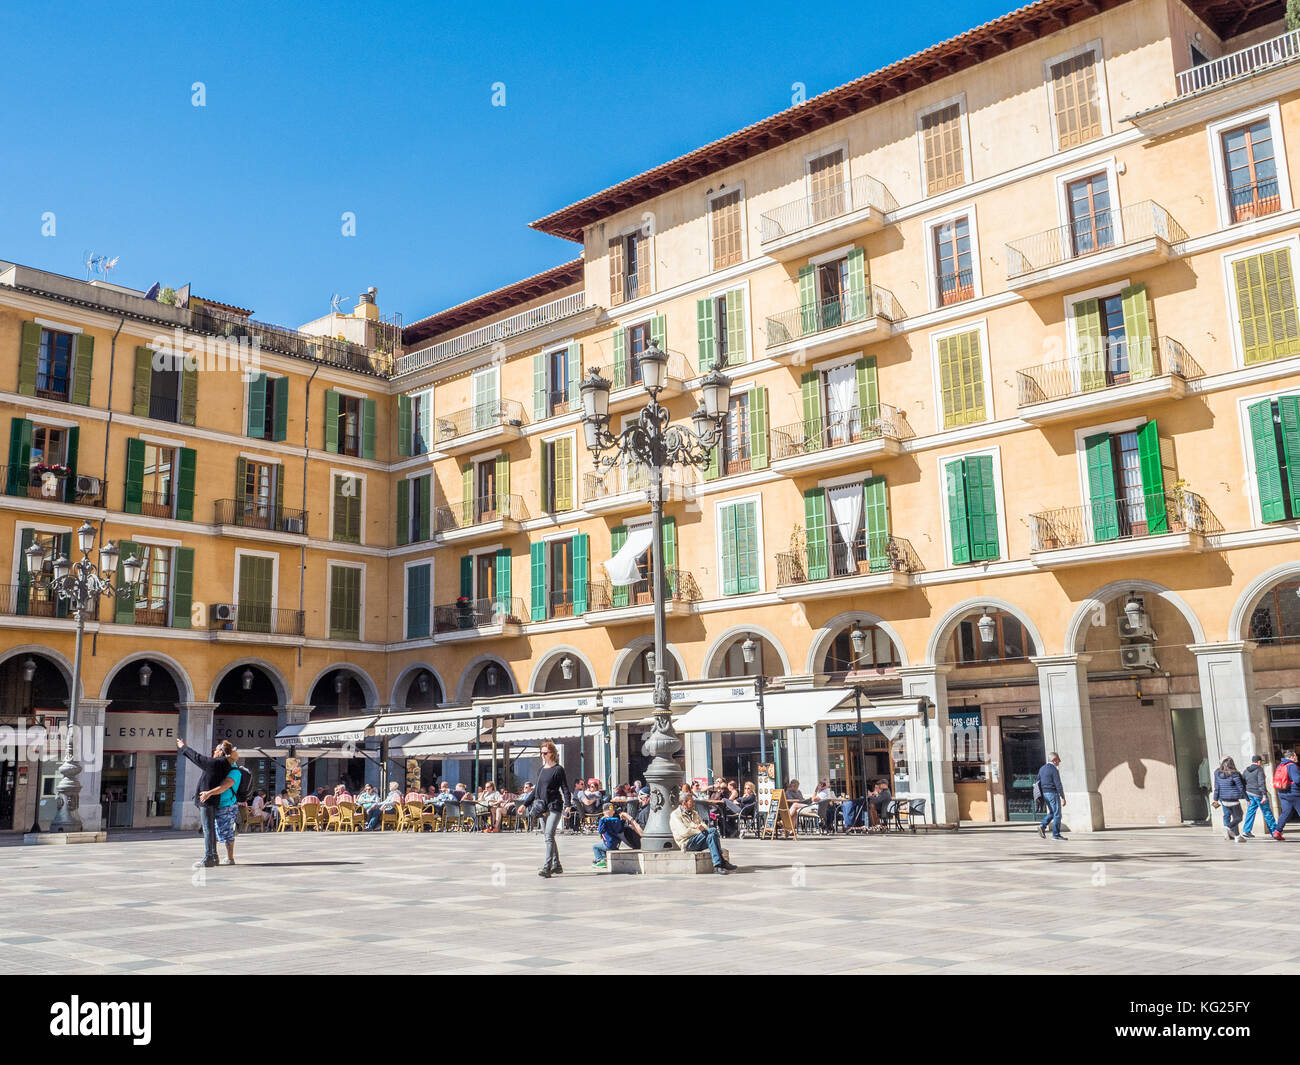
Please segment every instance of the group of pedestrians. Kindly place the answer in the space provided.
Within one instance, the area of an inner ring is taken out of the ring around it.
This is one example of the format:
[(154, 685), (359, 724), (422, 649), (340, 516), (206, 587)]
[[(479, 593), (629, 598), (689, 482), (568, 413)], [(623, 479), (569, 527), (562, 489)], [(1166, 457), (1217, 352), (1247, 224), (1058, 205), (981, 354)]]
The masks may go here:
[(1261, 815), (1269, 834), (1277, 841), (1284, 841), (1283, 830), (1293, 812), (1300, 809), (1300, 773), (1295, 750), (1288, 749), (1282, 753), (1282, 757), (1274, 772), (1272, 782), (1279, 799), (1279, 817), (1274, 820), (1268, 796), (1268, 778), (1261, 755), (1256, 755), (1244, 770), (1239, 772), (1232, 757), (1225, 757), (1213, 776), (1212, 807), (1221, 809), (1226, 839), (1233, 843), (1255, 838), (1252, 832), (1257, 814)]

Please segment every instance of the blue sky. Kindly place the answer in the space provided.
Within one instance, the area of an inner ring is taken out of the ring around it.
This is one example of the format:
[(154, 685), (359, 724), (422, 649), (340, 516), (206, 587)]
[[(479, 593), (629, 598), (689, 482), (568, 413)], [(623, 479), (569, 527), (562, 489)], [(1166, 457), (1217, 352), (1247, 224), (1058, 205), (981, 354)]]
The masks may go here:
[[(573, 257), (579, 246), (528, 230), (529, 221), (788, 106), (795, 81), (812, 96), (1008, 11), (1013, 0), (954, 0), (928, 7), (926, 21), (897, 18), (897, 4), (738, 4), (704, 13), (697, 4), (543, 5), (501, 2), (449, 7), (379, 3), (63, 4), (57, 18), (37, 5), (7, 5), (5, 61), (0, 67), (9, 148), (0, 158), (0, 258), (83, 278), (85, 251), (121, 257), (111, 279), (133, 287), (193, 283), (195, 293), (253, 308), (261, 320), (295, 325), (326, 312), (333, 292), (350, 298), (376, 284), (382, 312), (401, 311), (408, 322)], [(356, 236), (341, 235), (345, 211), (356, 212)], [(504, 82), (506, 107), (492, 107), (492, 85)], [(194, 82), (205, 83), (206, 106), (191, 105)], [(41, 235), (44, 213), (54, 212), (55, 236)]]

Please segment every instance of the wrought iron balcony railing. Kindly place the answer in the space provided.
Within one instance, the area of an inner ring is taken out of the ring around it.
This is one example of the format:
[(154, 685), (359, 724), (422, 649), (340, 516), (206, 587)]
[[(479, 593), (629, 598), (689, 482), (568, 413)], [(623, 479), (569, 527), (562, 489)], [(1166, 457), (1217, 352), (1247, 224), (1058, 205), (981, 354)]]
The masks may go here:
[(867, 208), (873, 208), (886, 214), (897, 209), (898, 203), (881, 182), (871, 176), (863, 176), (852, 181), (836, 185), (815, 196), (805, 196), (782, 205), (760, 216), (760, 240), (765, 244), (788, 237), (812, 226)]
[[(652, 581), (647, 576), (631, 585), (615, 587), (607, 580), (588, 581), (588, 612), (616, 609), (627, 607), (653, 605)], [(702, 597), (699, 586), (691, 572), (670, 567), (664, 574), (668, 597), (675, 602), (698, 602)]]
[[(1184, 488), (1147, 499), (1099, 501), (1082, 506), (1062, 507), (1030, 515), (1031, 551), (1042, 551), (1143, 538), (1171, 533), (1193, 532), (1215, 534), (1223, 531), (1223, 527), (1200, 495)], [(1158, 499), (1164, 515), (1153, 514)]]
[(1277, 213), (1282, 207), (1278, 179), (1274, 176), (1251, 183), (1230, 188), (1228, 194), (1232, 217), (1232, 222), (1237, 223)]
[(909, 439), (914, 434), (902, 413), (890, 405), (879, 404), (865, 411), (857, 408), (816, 418), (810, 418), (773, 429), (773, 458), (778, 459), (791, 458), (851, 444), (887, 438), (897, 440)]
[(892, 323), (899, 320), (902, 315), (892, 294), (886, 289), (872, 285), (860, 293), (845, 293), (767, 318), (767, 346), (771, 348), (856, 322), (881, 317)]
[(60, 503), (64, 502), (103, 508), (106, 504), (108, 482), (93, 476), (59, 472), (38, 467), (7, 466), (0, 466), (0, 482), (6, 495)]
[(470, 498), (434, 508), (434, 534), (443, 533), (503, 520), (525, 520), (529, 516), (521, 496), (497, 493)]
[(1054, 228), (1007, 244), (1007, 278), (1014, 279), (1043, 268), (1062, 265), (1109, 249), (1123, 247), (1156, 237), (1170, 244), (1186, 241), (1188, 235), (1163, 207), (1153, 201), (1147, 200), (1119, 209), (1106, 209), (1079, 218), (1067, 225)]
[(235, 617), (231, 620), (217, 618), (214, 611), (209, 618), (209, 628), (212, 633), (231, 632), (271, 635), (304, 636), (304, 611), (271, 607), (258, 604), (241, 603), (236, 606)]
[(463, 597), (451, 604), (434, 605), (434, 632), (438, 634), (472, 630), (510, 624), (522, 624), (528, 622), (529, 614), (522, 598), (505, 596), (474, 599)]
[(508, 426), (521, 427), (527, 422), (522, 404), (518, 400), (502, 399), (492, 403), (477, 405), (434, 417), (432, 448), (450, 443), (456, 439), (476, 432)]
[[(30, 579), (22, 579), (18, 584), (0, 585), (0, 615), (38, 618), (54, 618), (70, 616), (66, 602), (60, 603), (47, 591), (32, 588)], [(86, 616), (87, 620), (97, 620), (99, 616), (99, 600), (90, 603)], [(106, 616), (111, 619), (112, 603), (106, 609)]]
[(1271, 39), (1208, 62), (1194, 66), (1177, 74), (1177, 92), (1180, 97), (1259, 72), (1269, 67), (1290, 62), (1300, 57), (1300, 28), (1287, 32)]
[(292, 534), (307, 534), (307, 515), (303, 510), (228, 499), (215, 501), (214, 510), (214, 524)]
[[(1148, 338), (1149, 351), (1141, 352), (1126, 341), (1104, 342), (1095, 358), (1081, 356), (1027, 368), (1017, 372), (1018, 405), (1023, 406), (1101, 391), (1124, 384), (1153, 378), (1168, 374), (1191, 380), (1204, 376), (1204, 371), (1179, 342), (1165, 336)], [(1121, 373), (1109, 368), (1117, 365), (1126, 367)]]
[(205, 305), (190, 305), (192, 329), (228, 338), (256, 340), (260, 349), (323, 363), (343, 369), (379, 376), (390, 376), (393, 366), (393, 355), (337, 338), (308, 334), (292, 328), (259, 322)]
[(784, 587), (818, 580), (870, 575), (888, 572), (913, 573), (922, 571), (921, 561), (908, 540), (888, 534), (861, 536), (852, 546), (838, 541), (826, 550), (811, 546), (803, 552), (789, 551), (776, 554), (778, 586)]

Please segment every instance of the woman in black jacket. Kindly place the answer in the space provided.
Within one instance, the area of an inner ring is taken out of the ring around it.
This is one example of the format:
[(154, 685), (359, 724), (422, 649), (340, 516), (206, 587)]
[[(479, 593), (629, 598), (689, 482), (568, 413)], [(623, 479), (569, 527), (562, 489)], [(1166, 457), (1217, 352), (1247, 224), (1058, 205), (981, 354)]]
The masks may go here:
[(1213, 797), (1213, 805), (1222, 807), (1226, 839), (1231, 842), (1242, 842), (1242, 838), (1238, 833), (1238, 827), (1243, 817), (1242, 802), (1246, 797), (1246, 786), (1231, 757), (1226, 757), (1214, 775)]
[(539, 876), (546, 878), (563, 872), (560, 862), (555, 837), (565, 808), (571, 804), (572, 798), (564, 768), (558, 764), (558, 751), (553, 741), (546, 740), (540, 746), (544, 764), (535, 783), (533, 813), (544, 818), (544, 834), (546, 846), (545, 864), (539, 871)]

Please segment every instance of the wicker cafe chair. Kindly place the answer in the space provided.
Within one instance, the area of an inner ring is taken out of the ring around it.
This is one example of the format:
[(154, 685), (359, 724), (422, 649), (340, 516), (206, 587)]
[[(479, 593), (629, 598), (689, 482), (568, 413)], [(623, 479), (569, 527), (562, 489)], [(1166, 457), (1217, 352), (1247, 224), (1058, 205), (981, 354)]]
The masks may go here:
[(342, 813), (339, 804), (323, 804), (323, 812), (326, 822), (324, 827), (326, 831), (340, 831), (342, 827)]
[(438, 830), (440, 826), (440, 817), (438, 811), (433, 806), (427, 807), (417, 803), (412, 805), (419, 807), (420, 829), (416, 830), (423, 830), (433, 832)]
[(302, 808), (291, 806), (283, 805), (279, 808), (279, 822), (277, 830), (281, 832), (290, 831), (303, 831), (303, 819)]
[(328, 818), (324, 807), (318, 803), (308, 803), (300, 807), (302, 815), (302, 831), (311, 828), (317, 831), (322, 831), (326, 827)]
[(423, 830), (423, 805), (418, 802), (407, 802), (399, 805), (399, 831), (419, 832)]
[(383, 808), (381, 812), (380, 821), (380, 831), (391, 829), (396, 831), (400, 829), (401, 820), (398, 809)]
[(338, 806), (339, 814), (337, 830), (344, 831), (361, 831), (364, 827), (364, 816), (360, 808), (356, 803), (348, 802), (340, 802)]

